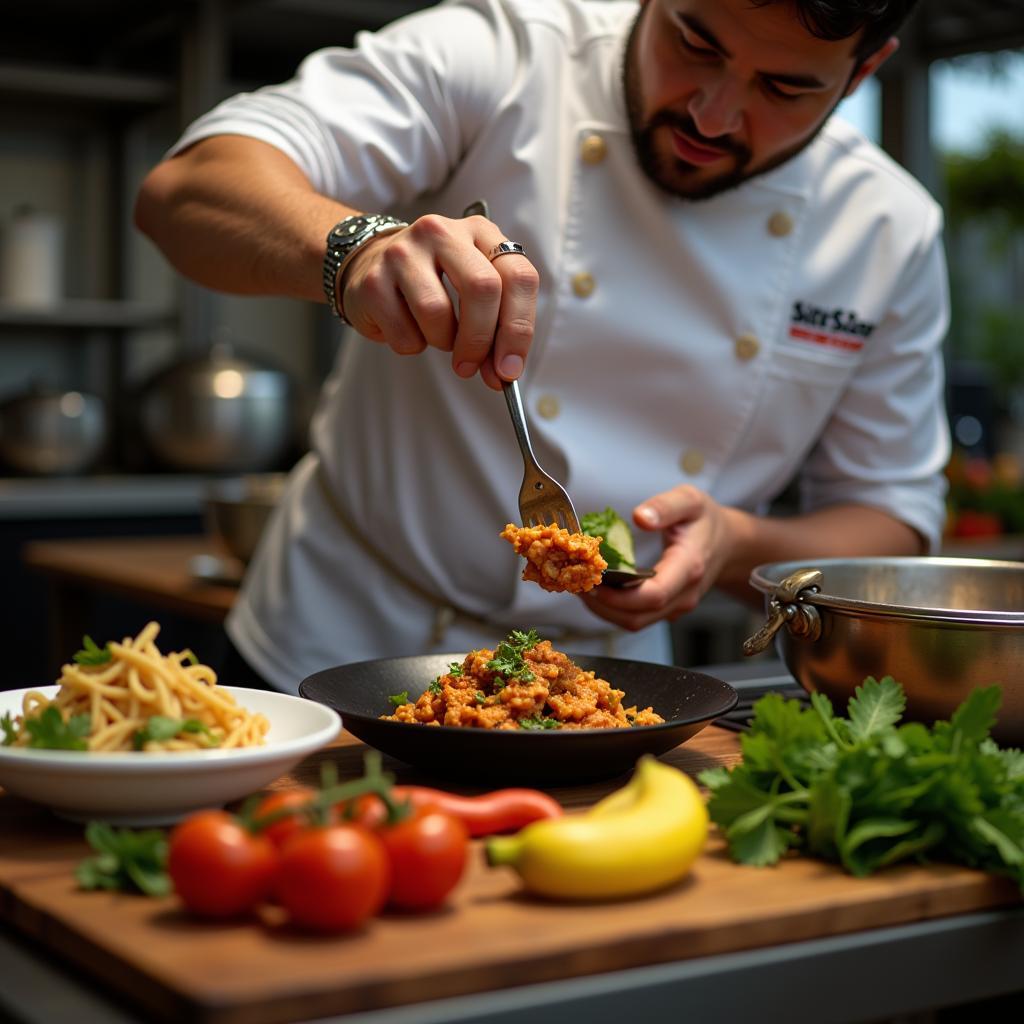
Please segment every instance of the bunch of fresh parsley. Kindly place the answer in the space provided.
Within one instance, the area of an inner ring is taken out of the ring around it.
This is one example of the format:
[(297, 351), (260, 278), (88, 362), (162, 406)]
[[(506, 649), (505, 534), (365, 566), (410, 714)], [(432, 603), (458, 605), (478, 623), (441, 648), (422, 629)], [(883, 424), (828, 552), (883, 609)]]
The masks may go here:
[(1024, 890), (1024, 752), (1000, 748), (989, 736), (1001, 699), (1000, 686), (975, 689), (946, 722), (899, 724), (906, 704), (903, 688), (889, 676), (878, 681), (869, 676), (850, 699), (846, 718), (835, 715), (829, 698), (815, 692), (808, 710), (773, 693), (756, 702), (750, 731), (741, 737), (743, 763), (731, 769), (717, 768), (702, 772), (699, 779), (710, 789), (709, 813), (725, 834), (733, 860), (761, 866), (775, 863), (789, 848), (839, 863), (856, 877), (904, 860), (954, 862), (1012, 876)]

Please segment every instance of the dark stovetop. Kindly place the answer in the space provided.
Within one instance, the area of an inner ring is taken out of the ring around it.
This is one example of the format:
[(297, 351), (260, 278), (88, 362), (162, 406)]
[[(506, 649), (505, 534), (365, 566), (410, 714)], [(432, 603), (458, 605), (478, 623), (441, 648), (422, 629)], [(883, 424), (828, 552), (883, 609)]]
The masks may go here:
[(776, 692), (788, 699), (799, 699), (803, 705), (809, 702), (809, 695), (794, 679), (780, 660), (771, 659), (696, 667), (694, 671), (699, 671), (727, 682), (735, 688), (739, 695), (739, 702), (730, 712), (714, 721), (715, 725), (735, 731), (745, 731), (750, 725), (753, 704), (762, 696), (770, 692)]

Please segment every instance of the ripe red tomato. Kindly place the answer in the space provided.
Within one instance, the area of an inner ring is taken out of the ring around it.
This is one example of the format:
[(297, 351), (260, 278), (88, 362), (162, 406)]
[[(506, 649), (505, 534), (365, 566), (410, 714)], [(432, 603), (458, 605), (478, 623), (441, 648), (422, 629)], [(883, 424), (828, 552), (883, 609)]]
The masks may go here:
[(966, 509), (959, 512), (954, 520), (952, 528), (952, 536), (960, 538), (978, 538), (1000, 536), (1003, 532), (1001, 520), (994, 513)]
[(388, 903), (396, 908), (416, 911), (433, 909), (441, 905), (462, 876), (466, 864), (469, 839), (467, 828), (460, 820), (446, 813), (429, 807), (415, 809), (411, 815), (391, 826), (382, 826), (377, 832), (390, 860), (392, 875)]
[(342, 931), (356, 928), (382, 908), (387, 898), (391, 874), (387, 855), (379, 839), (360, 825), (344, 824), (306, 830), (293, 837), (282, 853), (277, 889), (277, 898), (297, 926), (320, 931)]
[[(306, 786), (293, 789), (275, 791), (267, 795), (257, 806), (253, 814), (253, 820), (257, 823), (262, 819), (286, 809), (297, 809), (310, 802), (316, 796), (316, 790)], [(260, 830), (260, 834), (265, 835), (278, 849), (282, 849), (294, 836), (308, 827), (308, 821), (304, 815), (297, 813), (282, 818)]]
[(168, 853), (168, 871), (177, 892), (187, 909), (201, 916), (220, 918), (232, 917), (250, 911), (268, 896), (276, 880), (279, 862), (278, 852), (269, 840), (262, 836), (249, 834), (227, 811), (209, 810), (191, 815), (171, 832)]

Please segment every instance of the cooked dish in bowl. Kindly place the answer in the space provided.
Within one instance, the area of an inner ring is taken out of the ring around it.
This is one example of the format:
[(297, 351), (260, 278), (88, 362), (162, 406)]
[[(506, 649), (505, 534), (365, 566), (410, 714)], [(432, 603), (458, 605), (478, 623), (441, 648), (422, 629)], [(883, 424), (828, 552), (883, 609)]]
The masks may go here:
[(506, 525), (500, 536), (510, 542), (516, 551), (526, 559), (522, 580), (537, 582), (545, 591), (581, 593), (591, 590), (602, 582), (602, 574), (609, 564), (599, 550), (603, 537), (571, 532), (555, 525), (520, 527), (510, 523)]
[(494, 650), (482, 649), (469, 652), (462, 662), (452, 662), (446, 672), (435, 678), (415, 701), (409, 701), (407, 692), (390, 696), (396, 710), (381, 718), (405, 723), (510, 730), (624, 728), (664, 723), (664, 719), (650, 707), (625, 706), (625, 693), (592, 671), (581, 668), (532, 630), (511, 632)]
[(86, 636), (84, 648), (63, 666), (55, 695), (32, 689), (23, 694), (20, 715), (6, 713), (0, 721), (0, 744), (6, 746), (105, 752), (128, 751), (194, 751), (215, 748), (262, 746), (270, 724), (264, 714), (248, 712), (229, 691), (218, 685), (215, 670), (199, 662), (191, 651), (162, 653), (155, 644), (160, 625), (150, 621), (137, 636), (99, 646)]

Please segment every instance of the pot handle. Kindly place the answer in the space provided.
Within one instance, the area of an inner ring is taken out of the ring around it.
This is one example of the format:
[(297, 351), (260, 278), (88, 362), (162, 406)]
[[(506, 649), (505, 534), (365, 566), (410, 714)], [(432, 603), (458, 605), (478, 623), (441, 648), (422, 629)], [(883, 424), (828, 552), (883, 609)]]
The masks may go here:
[(768, 619), (753, 636), (744, 641), (742, 647), (744, 655), (749, 656), (761, 653), (769, 646), (778, 630), (785, 624), (792, 636), (815, 641), (821, 636), (821, 624), (819, 612), (815, 606), (804, 602), (804, 595), (817, 593), (823, 578), (821, 571), (813, 568), (804, 568), (794, 572), (780, 581), (775, 587), (768, 605)]

